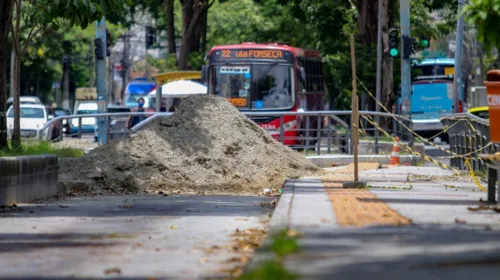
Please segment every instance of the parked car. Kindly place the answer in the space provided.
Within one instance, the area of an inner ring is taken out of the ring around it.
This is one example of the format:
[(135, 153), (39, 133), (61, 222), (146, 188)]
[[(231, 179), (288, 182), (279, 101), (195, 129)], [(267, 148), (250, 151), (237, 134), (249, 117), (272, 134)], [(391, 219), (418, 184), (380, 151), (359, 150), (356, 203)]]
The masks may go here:
[[(90, 103), (83, 103), (79, 105), (77, 110), (76, 115), (83, 115), (94, 114), (98, 113), (98, 106), (96, 102)], [(96, 117), (83, 117), (82, 120), (82, 125), (81, 129), (82, 133), (95, 133)], [(78, 132), (79, 121), (77, 117), (70, 120), (70, 132), (73, 137), (76, 137)]]
[[(71, 114), (70, 110), (61, 108), (47, 108), (49, 115), (53, 115), (55, 117), (71, 115)], [(62, 123), (63, 129), (62, 127), (63, 133), (68, 134), (70, 133), (70, 124), (68, 119), (64, 119), (63, 121), (62, 119)]]
[[(42, 104), (42, 103), (39, 97), (33, 96), (21, 96), (20, 99), (20, 104)], [(7, 108), (11, 108), (9, 107), (12, 106), (14, 101), (13, 97), (7, 99)]]
[[(120, 138), (128, 131), (126, 126), (128, 118), (127, 115), (123, 117), (113, 117), (110, 124), (110, 140), (115, 140)], [(108, 113), (124, 113), (131, 112), (131, 109), (129, 107), (120, 105), (108, 105), (107, 109)], [(97, 143), (99, 140), (98, 130), (98, 125), (97, 123), (94, 135), (94, 139)]]
[[(53, 116), (48, 114), (47, 110), (45, 108), (42, 104), (20, 104), (20, 121), (21, 137), (35, 137), (37, 133)], [(55, 140), (60, 139), (62, 130), (61, 123), (55, 121), (50, 128), (43, 131), (44, 139), (50, 138), (51, 140)], [(12, 133), (14, 125), (14, 109), (12, 105), (7, 112), (7, 120), (8, 134), (9, 140), (12, 136)]]

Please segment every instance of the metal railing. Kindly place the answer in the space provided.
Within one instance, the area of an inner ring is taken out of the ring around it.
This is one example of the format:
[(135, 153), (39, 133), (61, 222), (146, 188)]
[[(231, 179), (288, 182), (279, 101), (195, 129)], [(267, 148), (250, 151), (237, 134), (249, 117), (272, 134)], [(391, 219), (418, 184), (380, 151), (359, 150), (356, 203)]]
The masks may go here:
[[(484, 154), (494, 154), (500, 151), (500, 144), (490, 142), (490, 124), (489, 120), (483, 119), (469, 113), (462, 113), (444, 116), (440, 120), (447, 128), (452, 156), (450, 160), (450, 165), (463, 170), (470, 168), (475, 171), (483, 169), (488, 169), (488, 185), (487, 189), (488, 195), (487, 201), (491, 203), (495, 203), (495, 190), (498, 178), (500, 166), (500, 162), (484, 161)], [(500, 201), (500, 186), (497, 193)]]
[[(127, 112), (123, 113), (102, 113), (79, 115), (74, 115), (60, 116), (50, 120), (41, 128), (36, 132), (36, 139), (43, 141), (60, 141), (65, 137), (63, 136), (81, 138), (83, 134), (88, 134), (89, 130), (93, 134), (99, 122), (99, 118), (104, 118), (106, 135), (111, 139), (109, 136), (116, 134), (128, 134), (128, 128), (124, 131), (114, 131), (112, 126), (113, 122), (118, 120), (126, 123), (126, 118), (133, 116), (145, 116), (149, 117), (155, 114), (167, 116), (171, 115), (172, 113), (137, 112), (136, 112)], [(85, 131), (83, 121), (84, 120), (94, 119), (95, 120), (90, 122), (91, 128)], [(72, 120), (78, 119), (76, 126), (72, 124)], [(74, 133), (72, 132), (74, 128), (76, 128)], [(63, 131), (65, 127), (67, 131)], [(57, 132), (57, 136), (53, 134)]]
[(459, 114), (447, 115), (440, 118), (448, 133), (450, 149), (450, 164), (451, 166), (465, 171), (468, 167), (467, 160), (471, 163), (473, 170), (478, 170), (486, 168), (485, 163), (480, 159), (479, 154), (491, 154), (499, 151), (499, 145), (497, 144), (490, 143), (489, 120), (481, 118), (469, 113), (461, 113)]
[[(351, 133), (352, 129), (351, 120), (352, 111), (316, 111), (302, 112), (265, 111), (261, 112), (243, 112), (246, 116), (257, 122), (267, 122), (274, 121), (277, 125), (265, 127), (276, 140), (295, 149), (300, 150), (307, 154), (314, 154), (318, 155), (335, 153), (352, 154)], [(82, 115), (61, 116), (48, 121), (37, 133), (37, 138), (44, 141), (61, 140), (64, 136), (81, 138), (84, 133), (82, 119), (96, 118), (95, 123), (98, 123), (97, 118), (105, 118), (105, 132), (109, 140), (117, 140), (124, 136), (139, 130), (149, 123), (160, 117), (168, 117), (174, 113), (130, 112), (124, 113), (106, 113)], [(380, 124), (391, 134), (400, 136), (404, 140), (412, 140), (410, 133), (399, 124), (400, 122), (411, 128), (411, 121), (403, 117), (380, 112), (360, 111), (360, 115), (378, 119)], [(376, 129), (362, 120), (359, 124), (362, 141), (361, 145), (369, 146), (370, 153), (379, 153), (378, 145), (384, 142), (384, 138), (375, 133)], [(125, 118), (130, 116), (147, 116), (149, 117), (129, 130), (125, 125), (119, 130), (113, 130), (112, 122), (120, 118), (122, 122), (126, 122)], [(65, 119), (69, 124), (74, 119), (78, 119), (78, 125), (70, 127), (75, 133), (60, 134), (57, 138), (52, 135), (54, 124), (62, 123)], [(292, 122), (286, 121), (294, 117)], [(389, 138), (385, 140), (392, 142)], [(399, 118), (399, 122), (394, 120)]]

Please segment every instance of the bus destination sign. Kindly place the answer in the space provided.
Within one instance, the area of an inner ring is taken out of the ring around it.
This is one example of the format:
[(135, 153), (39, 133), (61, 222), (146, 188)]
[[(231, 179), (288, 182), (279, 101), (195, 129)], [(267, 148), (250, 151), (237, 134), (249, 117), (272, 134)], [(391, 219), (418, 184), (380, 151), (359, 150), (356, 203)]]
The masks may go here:
[(259, 49), (224, 49), (215, 52), (214, 58), (218, 60), (233, 59), (240, 60), (238, 59), (245, 60), (253, 60), (257, 59), (270, 60), (292, 60), (292, 56), (291, 56), (290, 52), (281, 50)]

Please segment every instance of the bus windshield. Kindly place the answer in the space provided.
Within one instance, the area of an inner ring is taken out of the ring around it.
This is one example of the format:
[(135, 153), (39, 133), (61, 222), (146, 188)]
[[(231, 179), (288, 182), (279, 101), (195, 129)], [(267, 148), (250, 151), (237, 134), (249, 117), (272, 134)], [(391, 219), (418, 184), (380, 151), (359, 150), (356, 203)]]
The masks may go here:
[(454, 71), (454, 65), (433, 64), (435, 65), (420, 65), (412, 67), (412, 77), (414, 77), (414, 80), (418, 80), (439, 79), (453, 79)]
[(210, 81), (210, 94), (219, 95), (225, 97), (234, 105), (239, 108), (244, 109), (260, 110), (265, 109), (289, 109), (293, 107), (295, 103), (294, 85), (295, 84), (293, 66), (274, 64), (234, 65), (231, 66), (227, 65), (215, 66), (211, 68)]

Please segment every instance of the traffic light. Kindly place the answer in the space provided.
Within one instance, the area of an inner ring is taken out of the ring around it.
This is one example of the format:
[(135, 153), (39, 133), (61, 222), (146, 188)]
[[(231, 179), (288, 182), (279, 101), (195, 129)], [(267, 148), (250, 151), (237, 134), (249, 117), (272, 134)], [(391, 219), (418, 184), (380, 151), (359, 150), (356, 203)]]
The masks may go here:
[(103, 46), (103, 42), (101, 38), (97, 38), (94, 40), (95, 52), (96, 60), (103, 59), (104, 59)]
[(420, 47), (423, 48), (429, 48), (430, 46), (430, 42), (429, 37), (423, 36), (424, 37), (420, 37), (419, 41), (420, 43)]
[(155, 32), (155, 31), (152, 26), (146, 26), (146, 49), (149, 49), (155, 42), (156, 37)]
[(403, 35), (402, 40), (403, 38), (403, 51), (402, 49), (403, 58), (406, 59), (410, 58), (411, 55), (414, 51), (415, 38), (410, 37), (406, 35)]
[(399, 51), (398, 47), (399, 43), (399, 33), (397, 29), (395, 28), (391, 28), (389, 31), (389, 53), (391, 57), (395, 57), (399, 56)]
[(107, 43), (106, 44), (106, 48), (107, 56), (109, 57), (111, 54), (111, 49), (112, 41), (111, 36), (108, 29), (106, 29), (106, 39)]

